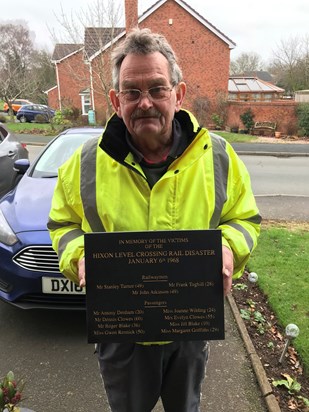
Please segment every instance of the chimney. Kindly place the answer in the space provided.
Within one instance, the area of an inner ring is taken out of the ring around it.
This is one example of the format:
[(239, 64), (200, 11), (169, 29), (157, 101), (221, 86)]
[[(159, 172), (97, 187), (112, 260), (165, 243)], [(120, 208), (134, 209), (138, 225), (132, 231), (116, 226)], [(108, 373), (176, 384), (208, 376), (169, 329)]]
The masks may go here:
[(138, 0), (125, 0), (125, 17), (126, 31), (127, 33), (133, 28), (138, 26)]

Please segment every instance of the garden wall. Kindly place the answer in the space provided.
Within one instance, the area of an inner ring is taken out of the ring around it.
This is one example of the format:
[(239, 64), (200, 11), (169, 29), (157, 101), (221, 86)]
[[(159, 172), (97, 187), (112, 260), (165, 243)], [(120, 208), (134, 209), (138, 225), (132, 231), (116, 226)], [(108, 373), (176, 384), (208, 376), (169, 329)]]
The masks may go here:
[(297, 103), (294, 101), (289, 101), (279, 100), (281, 101), (263, 102), (229, 102), (227, 112), (226, 126), (231, 127), (238, 126), (240, 130), (245, 128), (240, 119), (240, 115), (242, 114), (250, 108), (254, 115), (254, 122), (261, 122), (266, 121), (275, 122), (277, 125), (276, 130), (281, 132), (286, 135), (295, 135), (298, 129), (297, 122), (296, 111)]

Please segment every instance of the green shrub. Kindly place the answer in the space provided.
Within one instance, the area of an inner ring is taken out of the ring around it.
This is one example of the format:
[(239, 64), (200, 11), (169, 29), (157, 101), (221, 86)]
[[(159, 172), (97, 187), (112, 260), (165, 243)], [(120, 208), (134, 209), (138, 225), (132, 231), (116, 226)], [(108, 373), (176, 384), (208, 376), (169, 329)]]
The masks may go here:
[(309, 135), (309, 103), (300, 103), (297, 108), (298, 124), (304, 135), (308, 137)]
[(54, 131), (58, 130), (57, 131), (58, 133), (68, 128), (72, 127), (72, 122), (69, 120), (65, 119), (61, 111), (59, 110), (58, 109), (55, 113), (54, 117), (50, 120), (51, 129)]
[(218, 114), (215, 113), (211, 115), (211, 118), (215, 125), (217, 129), (221, 129), (224, 123), (224, 119)]
[(74, 107), (67, 107), (63, 109), (62, 110), (62, 114), (64, 118), (73, 122), (77, 120), (81, 114), (81, 110), (79, 108), (72, 106)]
[(249, 109), (244, 112), (244, 113), (240, 115), (240, 118), (243, 124), (249, 132), (251, 130), (254, 124), (254, 114), (250, 108)]
[(0, 122), (2, 123), (6, 123), (7, 121), (7, 117), (3, 115), (0, 115)]
[(51, 121), (52, 124), (56, 125), (60, 125), (65, 124), (66, 120), (65, 120), (64, 116), (60, 110), (56, 110), (55, 114)]

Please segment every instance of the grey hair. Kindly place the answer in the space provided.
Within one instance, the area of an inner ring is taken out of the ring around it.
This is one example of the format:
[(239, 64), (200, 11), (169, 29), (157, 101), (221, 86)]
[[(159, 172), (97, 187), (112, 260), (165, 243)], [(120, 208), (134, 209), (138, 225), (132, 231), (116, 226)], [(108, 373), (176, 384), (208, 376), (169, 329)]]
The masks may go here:
[(167, 59), (170, 70), (170, 81), (173, 86), (178, 84), (182, 79), (182, 72), (177, 62), (177, 58), (172, 48), (163, 35), (156, 33), (152, 33), (150, 29), (142, 29), (136, 28), (129, 32), (129, 33), (121, 44), (115, 48), (112, 54), (112, 75), (113, 87), (117, 90), (119, 90), (119, 77), (121, 65), (125, 57), (129, 54), (145, 55), (156, 52), (160, 52)]

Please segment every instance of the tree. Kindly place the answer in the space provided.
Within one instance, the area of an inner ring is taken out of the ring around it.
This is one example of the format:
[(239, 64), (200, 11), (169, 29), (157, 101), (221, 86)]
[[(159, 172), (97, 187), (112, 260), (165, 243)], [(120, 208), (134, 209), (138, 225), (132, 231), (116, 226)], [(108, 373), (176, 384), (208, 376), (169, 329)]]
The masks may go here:
[(28, 69), (33, 49), (33, 45), (29, 35), (29, 31), (21, 25), (5, 24), (0, 26), (0, 36), (1, 40), (0, 57), (0, 96), (7, 102), (12, 114), (11, 100), (21, 96), (26, 97), (29, 86), (28, 77)]
[[(105, 102), (107, 115), (108, 116), (112, 113), (112, 109), (109, 98), (109, 91), (111, 88), (111, 63), (109, 53), (96, 53), (102, 50), (108, 44), (110, 44), (109, 50), (111, 50), (115, 38), (123, 29), (118, 26), (121, 19), (120, 5), (112, 0), (97, 0), (86, 8), (68, 16), (63, 11), (62, 7), (60, 15), (56, 17), (63, 30), (60, 39), (52, 30), (51, 33), (56, 43), (79, 44), (84, 45), (83, 57), (87, 65), (87, 71), (81, 70), (77, 71), (75, 66), (69, 67), (71, 76), (80, 84), (86, 84), (88, 89), (92, 92), (102, 96)], [(63, 105), (65, 99), (62, 95), (63, 100), (59, 105)], [(95, 58), (92, 57), (96, 54)]]
[(11, 101), (19, 97), (30, 99), (34, 98), (38, 101), (44, 101), (41, 96), (45, 96), (42, 91), (55, 82), (49, 55), (46, 52), (34, 50), (33, 45), (27, 25), (9, 23), (0, 25), (0, 36), (1, 40), (0, 57), (0, 97), (8, 104), (12, 119), (13, 115)]
[(29, 97), (30, 96), (32, 100), (38, 103), (47, 104), (47, 95), (43, 92), (55, 85), (56, 81), (56, 78), (54, 66), (51, 61), (51, 54), (43, 50), (34, 50), (29, 68), (31, 69), (32, 84), (35, 85), (34, 89), (29, 92)]
[(230, 68), (230, 74), (233, 75), (244, 75), (245, 72), (251, 72), (258, 71), (262, 70), (263, 66), (263, 63), (261, 58), (258, 54), (253, 52), (248, 52), (250, 53), (241, 53), (239, 57), (234, 60), (231, 61)]
[(271, 64), (270, 69), (277, 79), (276, 83), (285, 89), (288, 94), (293, 94), (295, 90), (309, 89), (309, 36), (307, 35), (303, 37), (297, 36), (282, 40), (273, 54), (274, 56)]

